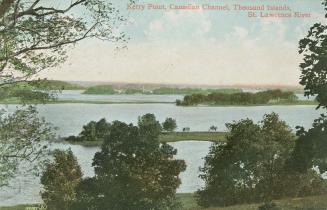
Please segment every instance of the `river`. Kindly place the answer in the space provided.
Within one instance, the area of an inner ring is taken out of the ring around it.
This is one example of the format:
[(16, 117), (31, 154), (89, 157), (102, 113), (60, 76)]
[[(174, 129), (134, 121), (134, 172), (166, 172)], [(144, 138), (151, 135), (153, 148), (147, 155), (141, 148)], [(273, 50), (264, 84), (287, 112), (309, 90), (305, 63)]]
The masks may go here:
[[(58, 136), (76, 135), (80, 132), (83, 125), (92, 120), (98, 120), (105, 117), (108, 121), (118, 120), (129, 123), (137, 123), (137, 117), (147, 113), (153, 113), (159, 121), (163, 121), (167, 117), (172, 117), (176, 119), (179, 131), (184, 127), (190, 127), (192, 131), (207, 131), (211, 125), (217, 126), (219, 131), (226, 131), (225, 123), (244, 118), (249, 118), (257, 122), (261, 120), (264, 114), (274, 112), (278, 113), (283, 120), (293, 129), (298, 125), (309, 128), (314, 119), (318, 117), (320, 112), (315, 110), (315, 106), (261, 106), (239, 107), (179, 107), (172, 104), (166, 104), (156, 103), (154, 104), (55, 104), (37, 105), (38, 109), (41, 116), (58, 128), (57, 133)], [(177, 159), (184, 159), (187, 164), (187, 170), (181, 174), (182, 183), (177, 192), (187, 193), (195, 191), (203, 186), (203, 182), (198, 178), (199, 172), (199, 167), (203, 165), (203, 157), (205, 157), (211, 144), (210, 142), (188, 141), (171, 143), (171, 145), (178, 149)], [(10, 182), (10, 187), (2, 188), (0, 192), (0, 206), (15, 205), (29, 203), (36, 203), (41, 201), (39, 194), (41, 188), (39, 178), (34, 176), (21, 174)], [(56, 143), (51, 146), (52, 150), (56, 148), (66, 149), (70, 147), (77, 157), (82, 169), (84, 176), (93, 176), (93, 170), (91, 163), (95, 152), (100, 149), (97, 147), (85, 147), (77, 145), (72, 145)], [(16, 109), (17, 105), (0, 105), (0, 108), (4, 108), (11, 112)], [(160, 96), (162, 100), (168, 102), (177, 96)], [(157, 96), (152, 97), (150, 94), (146, 100), (158, 100)], [(120, 100), (127, 100), (131, 99), (121, 96), (115, 96), (120, 98)], [(99, 99), (104, 96), (92, 96)]]

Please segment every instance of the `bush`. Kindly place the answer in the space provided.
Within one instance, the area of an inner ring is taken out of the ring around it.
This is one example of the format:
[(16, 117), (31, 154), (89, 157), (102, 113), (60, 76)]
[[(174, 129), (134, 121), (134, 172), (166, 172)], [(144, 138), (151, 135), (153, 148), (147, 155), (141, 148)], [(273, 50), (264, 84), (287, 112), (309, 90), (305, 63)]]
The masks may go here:
[(174, 131), (177, 127), (177, 124), (175, 119), (171, 118), (166, 118), (166, 119), (162, 124), (162, 128), (166, 131), (170, 132)]

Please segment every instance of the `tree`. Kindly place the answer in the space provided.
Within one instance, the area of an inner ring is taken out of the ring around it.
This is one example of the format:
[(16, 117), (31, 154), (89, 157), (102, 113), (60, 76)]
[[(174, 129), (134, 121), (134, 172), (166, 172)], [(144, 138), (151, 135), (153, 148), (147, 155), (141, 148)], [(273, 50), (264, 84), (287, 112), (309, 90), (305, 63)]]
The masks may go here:
[[(325, 109), (327, 108), (327, 25), (320, 23), (315, 23), (310, 29), (307, 36), (299, 41), (299, 53), (304, 56), (303, 61), (300, 65), (301, 71), (301, 79), (300, 84), (304, 85), (306, 96), (314, 95), (319, 103), (317, 109), (321, 107)], [(304, 173), (317, 165), (322, 173), (327, 171), (327, 154), (324, 152), (327, 147), (326, 135), (327, 123), (327, 118), (325, 114), (323, 114), (313, 122), (313, 127), (306, 131), (303, 127), (298, 127), (297, 135), (300, 137), (297, 140), (295, 149), (291, 165), (297, 172)], [(323, 4), (325, 11), (327, 11), (327, 0), (323, 0)], [(325, 18), (327, 18), (327, 13), (325, 13)]]
[(298, 127), (296, 145), (292, 158), (290, 167), (291, 167), (296, 171), (300, 173), (305, 173), (310, 170), (314, 167), (318, 167), (321, 173), (325, 173), (327, 170), (327, 154), (326, 156), (327, 144), (326, 140), (327, 134), (327, 116), (321, 114), (321, 117), (315, 120), (311, 129), (306, 130), (302, 127)]
[[(299, 53), (303, 55), (304, 57), (303, 61), (300, 65), (301, 71), (300, 84), (304, 86), (306, 96), (316, 96), (316, 98), (319, 103), (318, 107), (323, 106), (321, 107), (327, 108), (327, 48), (327, 25), (320, 23), (315, 23), (310, 29), (307, 36), (299, 41)], [(325, 8), (325, 11), (327, 11), (327, 1), (323, 0), (323, 4)], [(327, 19), (327, 13), (326, 15)]]
[(46, 205), (48, 210), (56, 210), (60, 209), (65, 210), (70, 210), (72, 205), (76, 198), (76, 194), (75, 191), (77, 186), (81, 180), (82, 176), (81, 168), (79, 166), (76, 158), (71, 150), (64, 151), (58, 150), (53, 151), (54, 162), (47, 164), (46, 168), (42, 175), (41, 180), (41, 184), (43, 185), (43, 189), (41, 192), (41, 196), (43, 200)]
[(177, 128), (177, 124), (175, 119), (171, 118), (166, 118), (166, 119), (162, 124), (163, 129), (168, 132), (172, 132)]
[(124, 19), (116, 8), (110, 2), (103, 0), (75, 0), (62, 2), (58, 4), (49, 1), (31, 0), (3, 0), (0, 4), (0, 85), (16, 82), (27, 79), (39, 72), (47, 68), (56, 66), (64, 61), (67, 57), (67, 50), (80, 41), (89, 38), (95, 38), (115, 42), (120, 41), (124, 42), (128, 40), (118, 27)]
[(82, 130), (78, 136), (70, 136), (65, 139), (67, 141), (73, 142), (86, 141), (103, 141), (108, 132), (108, 128), (110, 127), (110, 123), (107, 122), (106, 119), (103, 118), (98, 121), (99, 122), (91, 121), (88, 124), (84, 125)]
[(13, 177), (17, 172), (20, 166), (28, 165), (31, 170), (38, 171), (48, 157), (48, 149), (44, 141), (49, 140), (53, 137), (52, 129), (49, 124), (42, 119), (39, 118), (36, 109), (32, 107), (18, 109), (14, 113), (5, 115), (3, 111), (0, 116), (0, 187), (7, 184), (9, 179)]
[(104, 118), (102, 120), (101, 118), (98, 122), (92, 121), (87, 124), (88, 125), (83, 126), (83, 131), (79, 134), (78, 139), (79, 137), (81, 141), (103, 141), (104, 138), (107, 134), (108, 128), (110, 125)]
[(95, 177), (93, 178), (84, 180), (78, 188), (78, 201), (75, 205), (75, 209), (108, 209), (123, 210), (142, 209), (146, 210), (167, 209), (174, 209), (178, 206), (175, 197), (176, 189), (180, 184), (179, 173), (185, 170), (185, 162), (181, 160), (176, 160), (172, 157), (178, 152), (171, 145), (159, 143), (160, 125), (152, 114), (147, 114), (139, 118), (138, 126), (117, 121), (114, 121), (111, 125), (100, 152), (96, 153), (92, 163), (95, 168)]
[(161, 124), (156, 119), (154, 114), (152, 114), (148, 113), (138, 118), (138, 122), (139, 132), (143, 141), (150, 143), (148, 145), (148, 146), (152, 145), (155, 149), (160, 143), (159, 142), (159, 135), (161, 134), (162, 130)]
[(273, 113), (264, 116), (264, 119), (259, 124), (255, 124), (252, 120), (248, 119), (241, 120), (237, 122), (226, 124), (229, 131), (226, 143), (216, 143), (210, 148), (210, 152), (205, 158), (205, 165), (201, 170), (202, 174), (200, 176), (205, 182), (205, 187), (197, 192), (198, 201), (200, 205), (205, 206), (215, 205), (222, 206), (246, 202), (253, 202), (269, 200), (283, 196), (283, 192), (280, 190), (281, 186), (285, 187), (285, 183), (282, 182), (286, 163), (290, 157), (295, 140), (295, 137), (286, 123), (280, 120), (277, 114)]

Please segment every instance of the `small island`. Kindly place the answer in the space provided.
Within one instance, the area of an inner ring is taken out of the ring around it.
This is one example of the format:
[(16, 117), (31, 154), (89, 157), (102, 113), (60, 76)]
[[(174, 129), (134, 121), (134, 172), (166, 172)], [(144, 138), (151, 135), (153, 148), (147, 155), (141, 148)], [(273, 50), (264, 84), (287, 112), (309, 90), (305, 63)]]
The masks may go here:
[(195, 106), (199, 105), (218, 106), (240, 106), (263, 105), (313, 105), (317, 103), (314, 101), (307, 101), (299, 100), (297, 96), (293, 92), (289, 91), (282, 91), (278, 89), (274, 90), (270, 90), (253, 93), (249, 92), (233, 93), (232, 94), (216, 92), (207, 94), (193, 94), (184, 96), (183, 100), (176, 100), (176, 106)]

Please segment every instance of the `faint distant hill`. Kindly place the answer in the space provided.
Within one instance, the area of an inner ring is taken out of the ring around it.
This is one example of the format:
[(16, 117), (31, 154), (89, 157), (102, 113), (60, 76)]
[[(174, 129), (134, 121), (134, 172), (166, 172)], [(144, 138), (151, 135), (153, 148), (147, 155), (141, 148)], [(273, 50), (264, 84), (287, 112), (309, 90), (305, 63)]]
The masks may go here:
[(53, 80), (41, 80), (37, 82), (39, 83), (38, 84), (41, 88), (42, 90), (42, 87), (47, 87), (47, 89), (58, 90), (81, 90), (86, 88), (86, 87), (77, 83), (67, 81)]
[(208, 85), (202, 84), (204, 85), (186, 84), (173, 84), (145, 83), (133, 83), (117, 82), (85, 81), (68, 81), (69, 83), (78, 85), (83, 87), (86, 88), (93, 86), (102, 85), (110, 85), (114, 88), (116, 89), (139, 88), (148, 90), (152, 90), (163, 87), (176, 88), (193, 88), (216, 89), (232, 89), (256, 90), (260, 91), (261, 90), (265, 90), (280, 89), (286, 91), (292, 91), (298, 93), (302, 93), (303, 91), (303, 87), (299, 86), (283, 85), (275, 85), (269, 84), (265, 85), (249, 84), (242, 84), (220, 85)]

